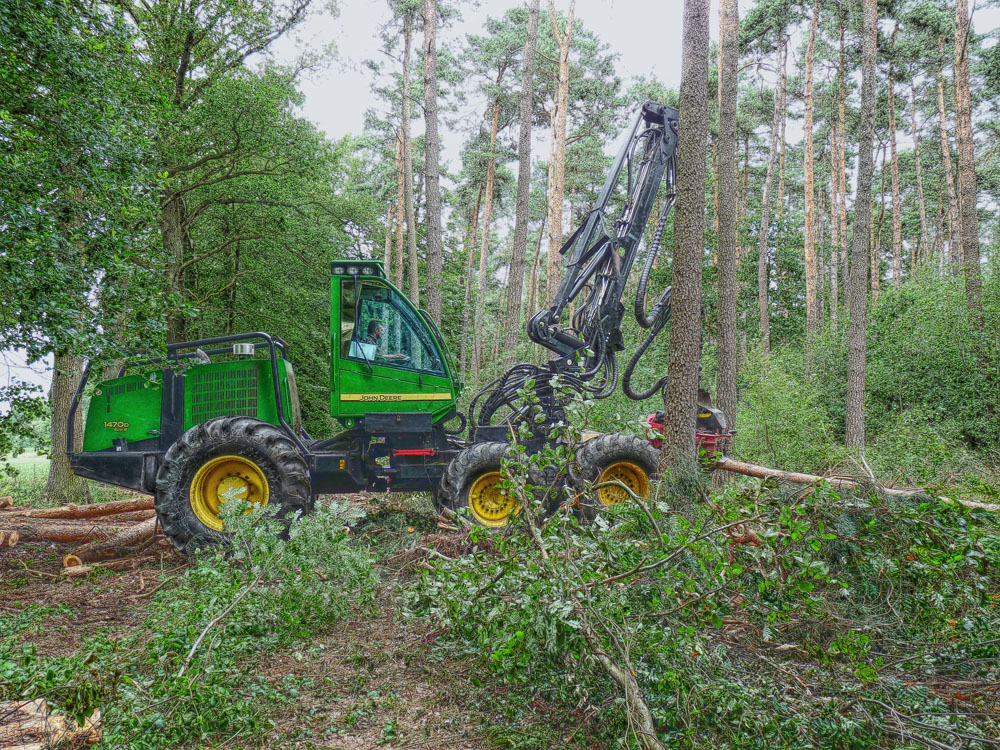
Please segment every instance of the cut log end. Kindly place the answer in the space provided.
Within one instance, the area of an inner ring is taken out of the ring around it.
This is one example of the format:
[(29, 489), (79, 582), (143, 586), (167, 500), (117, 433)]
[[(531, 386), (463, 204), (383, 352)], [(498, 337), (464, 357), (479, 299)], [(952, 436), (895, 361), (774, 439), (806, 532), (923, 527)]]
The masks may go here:
[(4, 497), (0, 497), (0, 508), (4, 508), (12, 505), (13, 500), (11, 496), (6, 496)]
[(68, 554), (63, 557), (63, 567), (65, 568), (81, 566), (82, 564), (82, 560), (74, 554)]

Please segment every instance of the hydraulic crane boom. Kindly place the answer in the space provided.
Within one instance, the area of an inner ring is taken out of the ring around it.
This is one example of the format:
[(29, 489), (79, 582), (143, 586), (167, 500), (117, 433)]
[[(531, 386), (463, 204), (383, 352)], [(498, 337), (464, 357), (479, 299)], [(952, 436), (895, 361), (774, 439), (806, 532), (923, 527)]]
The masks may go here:
[[(644, 306), (647, 281), (657, 255), (666, 219), (675, 198), (674, 184), (678, 127), (678, 110), (655, 102), (646, 102), (641, 108), (611, 168), (596, 203), (580, 226), (558, 251), (564, 256), (565, 273), (550, 306), (533, 315), (527, 324), (529, 338), (556, 354), (544, 367), (523, 363), (514, 366), (480, 392), (469, 407), (470, 424), (476, 429), (493, 424), (494, 415), (506, 407), (512, 411), (499, 422), (506, 427), (515, 426), (531, 414), (530, 407), (517, 405), (517, 393), (532, 380), (546, 419), (533, 421), (537, 431), (563, 419), (563, 398), (552, 388), (552, 379), (557, 376), (560, 383), (592, 398), (608, 397), (618, 385), (618, 368), (615, 355), (624, 348), (621, 327), (625, 310), (622, 298), (661, 184), (666, 184), (666, 197), (639, 280), (635, 309), (637, 322), (651, 331), (624, 371), (624, 392), (631, 398), (644, 399), (659, 390), (666, 378), (640, 394), (633, 391), (629, 382), (636, 363), (669, 318), (669, 287), (647, 314)], [(561, 319), (565, 309), (575, 302), (575, 310), (567, 328)]]

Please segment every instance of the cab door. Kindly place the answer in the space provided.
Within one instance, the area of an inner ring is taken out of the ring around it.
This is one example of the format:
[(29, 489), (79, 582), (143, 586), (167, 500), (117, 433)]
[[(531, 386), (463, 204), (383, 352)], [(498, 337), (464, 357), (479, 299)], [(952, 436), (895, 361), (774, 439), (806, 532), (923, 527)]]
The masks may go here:
[(334, 416), (347, 419), (374, 412), (430, 412), (433, 420), (442, 417), (454, 408), (456, 395), (444, 355), (420, 314), (405, 297), (387, 282), (380, 279), (342, 278), (333, 282), (339, 283), (340, 313), (339, 340), (333, 354), (337, 361), (332, 410)]

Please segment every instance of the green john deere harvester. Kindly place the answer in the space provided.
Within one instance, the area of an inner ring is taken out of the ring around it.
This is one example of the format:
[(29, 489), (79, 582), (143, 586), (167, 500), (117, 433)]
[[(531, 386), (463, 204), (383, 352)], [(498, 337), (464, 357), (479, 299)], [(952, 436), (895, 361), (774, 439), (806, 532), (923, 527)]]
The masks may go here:
[[(152, 494), (161, 527), (179, 549), (224, 540), (220, 506), (234, 498), (275, 508), (281, 513), (308, 512), (318, 494), (363, 491), (430, 491), (439, 508), (467, 509), (473, 521), (488, 527), (505, 527), (516, 513), (520, 500), (506, 495), (501, 485), (504, 457), (515, 434), (534, 452), (558, 438), (569, 390), (594, 399), (612, 394), (620, 381), (615, 355), (622, 350), (623, 293), (660, 186), (666, 195), (640, 275), (635, 314), (640, 326), (650, 330), (620, 375), (625, 394), (641, 400), (661, 391), (665, 377), (639, 393), (630, 384), (636, 365), (669, 318), (669, 288), (645, 311), (646, 286), (672, 202), (677, 110), (650, 102), (642, 107), (594, 208), (563, 248), (566, 272), (552, 305), (529, 318), (527, 335), (554, 355), (546, 365), (517, 364), (473, 397), (467, 417), (455, 408), (462, 385), (444, 340), (431, 318), (388, 281), (381, 263), (364, 259), (331, 263), (330, 413), (344, 429), (330, 438), (312, 438), (302, 427), (295, 377), (286, 344), (278, 336), (257, 332), (170, 344), (165, 359), (126, 362), (117, 377), (88, 387), (88, 362), (69, 413), (67, 444), (71, 465), (78, 475)], [(616, 433), (594, 436), (578, 450), (571, 482), (618, 480), (640, 496), (648, 493), (659, 455), (650, 440)], [(697, 440), (721, 448), (728, 434), (722, 414), (706, 403), (699, 410)], [(74, 452), (73, 419), (84, 394), (90, 395), (82, 452)], [(612, 485), (598, 490), (596, 507), (628, 498), (626, 491)], [(532, 482), (566, 485), (568, 477), (538, 475)], [(561, 314), (576, 300), (570, 325), (562, 326)], [(610, 205), (624, 206), (617, 218), (606, 215)], [(662, 416), (648, 418), (654, 438)], [(527, 388), (536, 396), (527, 402), (518, 396)], [(624, 189), (624, 201), (611, 200)], [(546, 495), (556, 504), (561, 493)]]

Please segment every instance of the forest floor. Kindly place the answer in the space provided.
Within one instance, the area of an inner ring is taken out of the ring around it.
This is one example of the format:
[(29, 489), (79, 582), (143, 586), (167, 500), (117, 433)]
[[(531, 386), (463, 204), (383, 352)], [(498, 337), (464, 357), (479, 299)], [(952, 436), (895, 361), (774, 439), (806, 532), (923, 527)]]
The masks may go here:
[[(353, 609), (347, 618), (287, 649), (264, 653), (246, 675), (263, 680), (295, 699), (276, 704), (266, 712), (272, 728), (264, 735), (190, 747), (338, 749), (349, 750), (384, 746), (428, 750), (485, 750), (489, 748), (605, 747), (587, 736), (587, 728), (574, 713), (548, 706), (539, 696), (526, 695), (495, 679), (465, 657), (448, 654), (429, 624), (405, 617), (400, 599), (410, 560), (405, 551), (431, 541), (440, 546), (448, 537), (427, 523), (429, 512), (417, 509), (411, 518), (407, 507), (381, 508), (373, 513), (393, 516), (397, 532), (366, 524), (382, 579), (373, 606)], [(167, 591), (188, 565), (182, 556), (170, 550), (134, 569), (122, 572), (103, 571), (81, 578), (61, 577), (61, 559), (70, 546), (33, 541), (0, 551), (0, 621), (29, 617), (32, 625), (15, 636), (23, 645), (32, 644), (40, 661), (80, 655), (95, 635), (115, 642), (138, 631), (149, 613), (157, 592)], [(406, 536), (404, 544), (385, 540)]]

